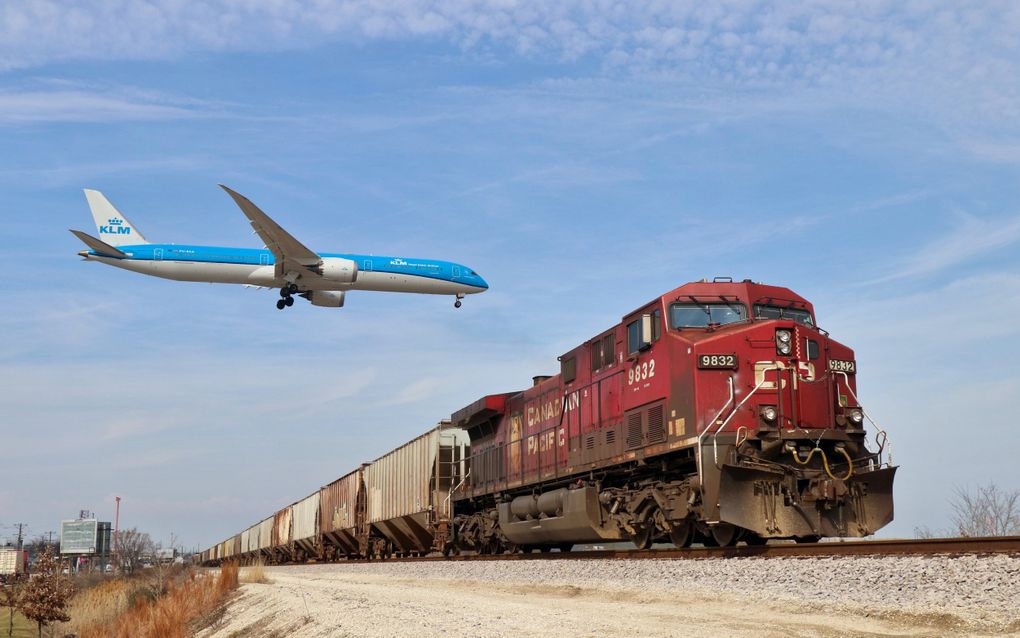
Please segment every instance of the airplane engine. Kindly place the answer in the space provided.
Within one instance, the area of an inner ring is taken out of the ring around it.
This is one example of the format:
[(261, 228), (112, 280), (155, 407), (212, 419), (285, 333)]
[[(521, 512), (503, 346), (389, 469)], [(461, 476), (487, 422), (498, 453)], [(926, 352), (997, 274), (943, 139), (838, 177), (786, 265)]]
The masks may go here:
[(328, 280), (340, 283), (351, 283), (355, 282), (357, 278), (358, 270), (356, 262), (352, 260), (341, 258), (323, 258), (322, 263), (319, 269), (322, 276)]
[(344, 304), (345, 298), (345, 292), (341, 291), (311, 291), (302, 294), (314, 306), (341, 308)]

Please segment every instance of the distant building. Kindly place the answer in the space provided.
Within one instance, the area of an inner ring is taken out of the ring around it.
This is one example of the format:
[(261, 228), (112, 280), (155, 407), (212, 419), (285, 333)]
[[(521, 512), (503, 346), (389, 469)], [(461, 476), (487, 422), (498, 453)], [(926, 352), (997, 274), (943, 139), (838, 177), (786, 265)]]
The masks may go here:
[(89, 569), (102, 569), (111, 562), (112, 538), (112, 524), (108, 522), (102, 522), (92, 518), (82, 518), (71, 520), (65, 520), (61, 522), (60, 546), (60, 555), (69, 560), (72, 568), (76, 570)]

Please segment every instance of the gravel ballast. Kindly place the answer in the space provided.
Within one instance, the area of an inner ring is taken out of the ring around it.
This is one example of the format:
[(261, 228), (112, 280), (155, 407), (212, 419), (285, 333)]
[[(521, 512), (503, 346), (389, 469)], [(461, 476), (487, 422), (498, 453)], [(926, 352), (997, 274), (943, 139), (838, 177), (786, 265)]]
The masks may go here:
[[(688, 560), (548, 560), (335, 564), (267, 568), (267, 572), (283, 595), (299, 596), (298, 611), (316, 587), (329, 595), (339, 608), (356, 598), (357, 608), (376, 615), (377, 623), (388, 617), (398, 617), (403, 628), (420, 616), (429, 621), (415, 631), (420, 635), (440, 635), (435, 618), (447, 618), (442, 631), (452, 630), (476, 617), (463, 610), (485, 608), (480, 617), (489, 619), (463, 635), (526, 636), (529, 625), (505, 625), (525, 613), (563, 621), (562, 635), (603, 635), (629, 625), (612, 616), (662, 618), (662, 625), (647, 625), (635, 635), (755, 635), (748, 623), (757, 621), (760, 635), (999, 635), (1020, 630), (1020, 556), (982, 556), (779, 558), (747, 558)], [(318, 618), (305, 630), (293, 625), (287, 630), (297, 636), (388, 635), (372, 631), (385, 625), (357, 626), (359, 619), (342, 613), (315, 629)], [(246, 586), (245, 594), (270, 598), (241, 602), (245, 615), (257, 614), (260, 605), (278, 609), (287, 606), (272, 598), (274, 584)], [(664, 618), (680, 609), (687, 616)], [(349, 633), (338, 627), (357, 627)]]

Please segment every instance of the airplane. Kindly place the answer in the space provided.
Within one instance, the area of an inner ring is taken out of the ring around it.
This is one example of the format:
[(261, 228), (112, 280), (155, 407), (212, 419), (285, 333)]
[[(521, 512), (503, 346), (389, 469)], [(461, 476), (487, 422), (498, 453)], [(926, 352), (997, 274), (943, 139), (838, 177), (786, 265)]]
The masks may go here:
[(346, 292), (355, 290), (451, 295), (455, 297), (454, 307), (459, 308), (465, 295), (487, 291), (487, 282), (472, 269), (460, 264), (436, 260), (335, 253), (315, 253), (296, 239), (244, 196), (221, 184), (239, 207), (266, 246), (262, 249), (149, 243), (132, 223), (98, 190), (83, 189), (98, 231), (98, 238), (77, 230), (69, 230), (89, 248), (78, 253), (82, 258), (141, 273), (178, 281), (241, 284), (251, 287), (280, 288), (280, 299), (275, 302), (279, 310), (293, 305), (295, 295), (303, 297), (315, 306), (343, 308)]

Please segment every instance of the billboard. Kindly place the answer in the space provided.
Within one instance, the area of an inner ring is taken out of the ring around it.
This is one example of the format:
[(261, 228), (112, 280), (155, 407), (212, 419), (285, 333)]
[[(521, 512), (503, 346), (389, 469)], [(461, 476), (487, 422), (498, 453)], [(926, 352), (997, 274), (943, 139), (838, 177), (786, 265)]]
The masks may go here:
[(98, 521), (93, 519), (66, 520), (61, 522), (60, 554), (94, 554), (97, 550)]

